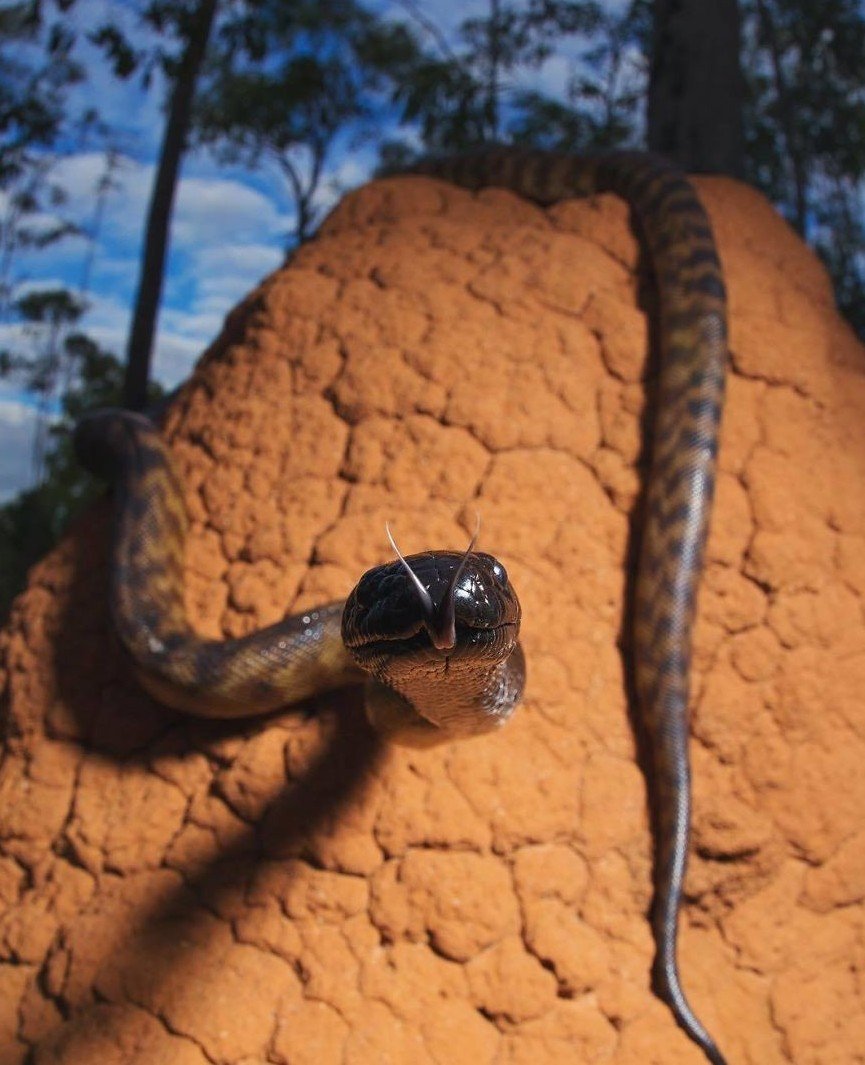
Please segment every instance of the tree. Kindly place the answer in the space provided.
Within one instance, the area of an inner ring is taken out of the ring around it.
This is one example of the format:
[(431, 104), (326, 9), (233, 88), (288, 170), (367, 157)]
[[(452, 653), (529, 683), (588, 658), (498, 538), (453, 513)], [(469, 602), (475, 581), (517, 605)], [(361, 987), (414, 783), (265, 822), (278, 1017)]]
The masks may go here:
[(723, 173), (740, 178), (744, 170), (743, 147), (743, 81), (740, 66), (740, 24), (738, 0), (655, 0), (647, 115), (647, 139), (649, 149), (666, 155), (688, 171)]
[[(218, 30), (219, 53), (208, 66), (209, 90), (200, 108), (200, 140), (222, 143), (225, 153), (252, 163), (262, 151), (276, 159), (291, 186), (296, 202), (300, 237), (307, 235), (314, 214), (313, 198), (321, 176), (327, 148), (341, 125), (364, 114), (364, 102), (358, 90), (368, 84), (369, 57), (381, 52), (387, 38), (374, 18), (351, 0), (305, 0), (289, 5), (276, 0), (238, 0), (228, 11)], [(124, 405), (131, 409), (142, 409), (150, 369), (153, 341), (163, 281), (169, 226), (181, 157), (187, 145), (194, 96), (217, 13), (217, 0), (189, 0), (184, 4), (152, 0), (141, 11), (143, 22), (160, 32), (169, 33), (181, 42), (179, 61), (166, 54), (161, 45), (147, 53), (137, 52), (115, 24), (105, 24), (93, 37), (110, 55), (117, 75), (125, 78), (140, 69), (148, 79), (155, 65), (161, 66), (172, 83), (168, 117), (146, 225), (145, 247), (128, 346)], [(310, 169), (305, 178), (295, 156), (299, 147), (309, 151)], [(309, 51), (309, 42), (320, 38), (327, 46), (317, 54)], [(404, 43), (406, 34), (392, 33), (393, 42)], [(272, 69), (276, 60), (281, 64), (277, 74)], [(304, 46), (292, 50), (292, 40)]]
[(381, 121), (387, 75), (417, 55), (417, 45), (403, 27), (386, 25), (353, 0), (302, 0), (288, 5), (279, 0), (262, 0), (245, 21), (232, 23), (218, 36), (207, 72), (207, 86), (198, 99), (194, 119), (198, 142), (213, 147), (221, 160), (257, 169), (269, 165), (275, 167), (288, 186), (295, 215), (294, 231), (287, 243), (287, 250), (308, 237), (317, 218), (316, 198), (333, 144), (343, 134), (356, 146), (371, 136)]
[(743, 5), (745, 24), (745, 68), (747, 72), (746, 129), (746, 178), (761, 187), (806, 239), (814, 243), (832, 273), (839, 306), (860, 334), (865, 338), (865, 231), (863, 227), (865, 176), (865, 87), (862, 80), (862, 58), (865, 53), (865, 12), (858, 0), (748, 0)]
[[(460, 150), (484, 143), (518, 139), (574, 148), (587, 146), (587, 135), (599, 133), (605, 122), (597, 118), (597, 104), (605, 98), (610, 119), (619, 106), (610, 95), (618, 76), (609, 77), (611, 66), (621, 70), (622, 52), (601, 39), (608, 33), (624, 33), (627, 18), (605, 15), (602, 5), (586, 0), (531, 0), (527, 3), (490, 0), (486, 17), (464, 19), (453, 44), (434, 30), (413, 0), (403, 0), (403, 6), (433, 40), (434, 49), (406, 64), (399, 77), (395, 97), (405, 122), (418, 123), (425, 148), (433, 152)], [(584, 38), (587, 47), (576, 61), (567, 100), (558, 100), (521, 86), (521, 77), (540, 68), (567, 39)], [(391, 160), (398, 154), (389, 146)], [(630, 10), (637, 11), (642, 6), (635, 3)]]
[[(49, 151), (72, 125), (65, 100), (67, 89), (82, 78), (82, 70), (72, 56), (75, 38), (62, 23), (48, 24), (38, 4), (22, 3), (0, 10), (0, 194), (0, 321), (9, 320), (15, 287), (14, 265), (17, 254), (25, 248), (46, 247), (75, 230), (71, 223), (56, 214), (64, 201), (63, 190), (52, 177), (54, 160)], [(77, 119), (84, 124), (93, 117), (87, 114)]]
[[(185, 149), (194, 92), (216, 12), (217, 0), (198, 0), (193, 5), (168, 4), (155, 0), (143, 11), (143, 18), (158, 30), (171, 25), (182, 42), (179, 62), (163, 55), (162, 65), (172, 84), (166, 124), (146, 222), (144, 250), (128, 343), (123, 395), (123, 405), (132, 410), (142, 410), (145, 404), (152, 357), (152, 347), (163, 283), (169, 230), (181, 158)], [(104, 45), (114, 60), (115, 72), (121, 77), (130, 75), (139, 60), (115, 26), (103, 26), (94, 38)]]
[(647, 71), (644, 57), (651, 24), (649, 0), (635, 0), (618, 13), (600, 10), (566, 87), (564, 99), (559, 100), (537, 92), (523, 90), (514, 95), (516, 115), (509, 124), (509, 134), (515, 141), (558, 150), (587, 152), (639, 146), (640, 140), (639, 112), (645, 89)]
[(36, 431), (33, 444), (31, 461), (33, 482), (38, 485), (42, 480), (44, 472), (48, 416), (57, 399), (58, 390), (65, 394), (71, 384), (72, 370), (68, 356), (75, 354), (62, 343), (64, 334), (70, 326), (78, 321), (84, 309), (84, 303), (65, 289), (30, 291), (16, 300), (16, 308), (24, 323), (24, 333), (32, 339), (33, 354), (8, 357), (3, 366), (4, 373), (15, 374), (23, 379), (24, 388), (38, 398)]
[[(73, 452), (70, 436), (76, 422), (85, 411), (98, 407), (119, 405), (122, 393), (123, 367), (119, 360), (84, 334), (71, 332), (62, 342), (61, 360), (71, 368), (69, 385), (62, 397), (60, 415), (47, 431), (44, 452), (45, 475), (41, 482), (0, 508), (0, 619), (4, 618), (12, 601), (25, 584), (27, 569), (48, 551), (65, 531), (71, 519), (104, 491), (104, 487), (81, 468)], [(155, 404), (164, 392), (158, 385), (150, 385), (147, 401)]]

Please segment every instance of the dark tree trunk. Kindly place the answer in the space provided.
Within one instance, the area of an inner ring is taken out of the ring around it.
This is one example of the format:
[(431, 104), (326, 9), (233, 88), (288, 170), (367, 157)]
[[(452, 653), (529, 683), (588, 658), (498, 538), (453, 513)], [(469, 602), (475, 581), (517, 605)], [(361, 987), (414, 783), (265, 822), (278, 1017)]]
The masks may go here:
[(675, 161), (686, 171), (723, 173), (739, 177), (744, 171), (743, 109), (743, 82), (740, 65), (740, 23), (738, 0), (654, 0), (654, 21), (648, 105), (648, 147)]
[(130, 410), (141, 410), (145, 407), (152, 354), (153, 341), (164, 276), (167, 243), (180, 162), (185, 148), (196, 81), (206, 49), (218, 0), (201, 0), (192, 20), (189, 34), (172, 91), (168, 117), (148, 212), (144, 250), (132, 323), (129, 335), (123, 393), (123, 403)]

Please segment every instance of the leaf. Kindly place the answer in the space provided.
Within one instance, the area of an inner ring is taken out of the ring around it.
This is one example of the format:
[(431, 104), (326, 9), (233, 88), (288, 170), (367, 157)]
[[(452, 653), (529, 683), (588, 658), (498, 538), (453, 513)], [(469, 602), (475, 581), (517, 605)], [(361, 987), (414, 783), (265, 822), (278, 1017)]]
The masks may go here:
[(137, 70), (142, 59), (141, 53), (131, 46), (122, 32), (115, 24), (105, 23), (87, 35), (93, 44), (102, 49), (111, 63), (114, 75), (122, 80), (126, 80)]

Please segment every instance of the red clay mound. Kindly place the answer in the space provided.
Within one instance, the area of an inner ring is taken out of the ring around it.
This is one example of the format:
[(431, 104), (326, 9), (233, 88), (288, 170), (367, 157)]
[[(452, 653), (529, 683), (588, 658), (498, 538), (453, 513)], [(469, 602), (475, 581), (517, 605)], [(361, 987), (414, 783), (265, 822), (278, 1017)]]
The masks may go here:
[[(383, 522), (390, 519), (404, 551), (463, 546), (481, 510), (482, 545), (505, 561), (523, 602), (530, 689), (525, 704), (501, 734), (423, 752), (381, 748), (365, 726), (357, 692), (241, 726), (185, 719), (154, 704), (135, 687), (109, 633), (105, 597), (109, 505), (98, 507), (34, 573), (3, 637), (7, 745), (0, 783), (0, 1061), (55, 1065), (470, 1063), (701, 1063), (703, 1059), (650, 992), (650, 836), (618, 650), (647, 330), (635, 300), (637, 249), (623, 204), (611, 197), (541, 211), (501, 191), (474, 196), (424, 179), (376, 183), (346, 199), (311, 243), (236, 310), (169, 415), (168, 435), (185, 482), (193, 529), (188, 555), (188, 608), (203, 634), (238, 634), (275, 620), (287, 609), (346, 594), (364, 568), (389, 557)], [(852, 1063), (865, 1058), (865, 357), (835, 313), (824, 271), (758, 195), (727, 181), (699, 184), (715, 224), (731, 292), (733, 362), (717, 509), (699, 623), (694, 722), (695, 841), (682, 943), (682, 972), (696, 1009), (735, 1063)]]

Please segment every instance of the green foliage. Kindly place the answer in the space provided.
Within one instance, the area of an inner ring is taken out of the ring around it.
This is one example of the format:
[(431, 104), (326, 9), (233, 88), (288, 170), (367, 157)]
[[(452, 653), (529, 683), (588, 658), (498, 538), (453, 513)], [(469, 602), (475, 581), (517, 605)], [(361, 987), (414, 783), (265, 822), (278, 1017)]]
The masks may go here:
[[(0, 193), (0, 320), (8, 316), (14, 288), (12, 273), (16, 255), (25, 248), (44, 248), (75, 231), (73, 224), (57, 215), (64, 202), (63, 190), (52, 178), (53, 161), (47, 152), (69, 125), (66, 101), (66, 90), (82, 78), (82, 70), (73, 57), (74, 38), (61, 22), (49, 23), (38, 4), (22, 3), (0, 10)], [(80, 117), (85, 124), (93, 118), (88, 114)]]
[(334, 142), (348, 130), (355, 145), (371, 135), (380, 120), (384, 84), (418, 53), (406, 28), (385, 25), (354, 0), (302, 0), (288, 5), (280, 0), (258, 0), (240, 17), (228, 20), (217, 33), (197, 101), (193, 120), (197, 142), (212, 147), (223, 162), (242, 164), (254, 169), (270, 165), (286, 182), (296, 214), (295, 232), (287, 242), (287, 247), (309, 236), (317, 214), (314, 202)]
[(124, 80), (128, 79), (139, 67), (144, 57), (142, 52), (134, 48), (115, 24), (105, 23), (90, 34), (90, 41), (102, 49), (110, 63), (115, 77)]
[(863, 224), (865, 177), (865, 85), (862, 72), (865, 53), (865, 11), (859, 0), (748, 0), (743, 6), (745, 19), (743, 64), (748, 92), (745, 121), (747, 177), (764, 190), (803, 235), (817, 248), (832, 273), (839, 305), (861, 336), (865, 337), (865, 230)]
[[(648, 0), (635, 0), (620, 15), (611, 14), (603, 4), (580, 0), (531, 0), (521, 3), (491, 0), (487, 17), (464, 19), (453, 43), (433, 33), (436, 48), (404, 64), (394, 96), (405, 122), (418, 125), (425, 150), (436, 153), (467, 149), (482, 143), (505, 141), (584, 151), (631, 142), (636, 138), (636, 106), (644, 86), (645, 74), (638, 47), (647, 31)], [(572, 71), (564, 100), (526, 86), (531, 76), (569, 40)], [(417, 5), (403, 4), (419, 20)]]
[[(463, 20), (452, 41), (437, 31), (419, 3), (400, 2), (434, 44), (403, 63), (394, 96), (404, 121), (418, 128), (424, 151), (441, 154), (499, 140), (581, 152), (639, 146), (642, 139), (642, 103), (646, 87), (653, 14), (650, 0), (634, 0), (617, 15), (601, 4), (547, 0), (488, 0), (487, 17)], [(865, 51), (865, 11), (860, 0), (742, 0), (743, 26), (742, 66), (748, 92), (745, 114), (747, 177), (765, 192), (821, 254), (832, 275), (840, 309), (865, 338), (865, 85), (862, 74)], [(564, 97), (551, 97), (531, 86), (530, 74), (552, 55), (561, 54), (566, 40), (575, 59)], [(383, 171), (409, 163), (414, 153), (405, 144), (389, 140), (380, 149)]]
[(58, 390), (65, 391), (73, 378), (72, 353), (67, 354), (63, 338), (69, 328), (77, 322), (85, 307), (84, 302), (64, 288), (27, 292), (14, 301), (14, 308), (19, 318), (23, 320), (24, 339), (30, 341), (30, 349), (20, 348), (0, 351), (0, 368), (5, 376), (16, 378), (26, 391), (37, 397), (39, 414), (32, 452), (32, 467), (34, 476), (37, 481), (43, 478), (48, 413), (54, 403)]
[[(129, 37), (126, 30), (110, 19), (103, 22), (88, 35), (89, 40), (103, 51), (115, 77), (126, 80), (137, 74), (144, 90), (151, 86), (155, 72), (161, 71), (170, 83), (177, 74), (179, 59), (185, 44), (193, 33), (200, 6), (200, 0), (149, 0), (145, 2), (138, 1), (131, 6), (141, 26), (152, 32), (147, 46), (138, 46)], [(256, 0), (250, 0), (243, 10), (253, 7)]]
[(4, 187), (24, 173), (36, 149), (52, 144), (66, 119), (65, 90), (83, 77), (81, 69), (72, 57), (74, 38), (61, 23), (46, 27), (38, 5), (23, 2), (0, 12), (0, 187)]
[[(86, 410), (119, 404), (122, 390), (123, 366), (119, 360), (84, 334), (72, 333), (64, 339), (63, 359), (74, 369), (74, 380), (63, 396), (60, 416), (50, 427), (45, 459), (45, 476), (37, 486), (21, 493), (0, 509), (0, 618), (5, 617), (13, 599), (24, 586), (28, 569), (51, 549), (73, 518), (103, 491), (103, 487), (79, 466), (72, 450), (71, 433), (77, 420)], [(150, 401), (155, 404), (165, 394), (157, 384), (150, 388)]]

